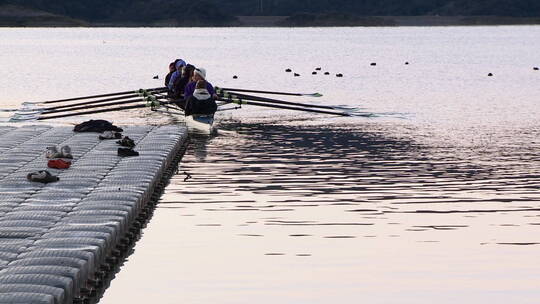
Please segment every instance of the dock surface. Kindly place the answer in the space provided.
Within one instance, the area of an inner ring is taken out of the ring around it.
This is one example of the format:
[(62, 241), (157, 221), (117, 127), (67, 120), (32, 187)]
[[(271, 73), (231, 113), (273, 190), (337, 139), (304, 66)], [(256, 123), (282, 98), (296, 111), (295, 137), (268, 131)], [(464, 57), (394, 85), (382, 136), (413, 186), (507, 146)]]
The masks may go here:
[[(56, 127), (36, 125), (19, 127), (0, 126), (0, 303), (50, 303), (55, 304), (88, 302), (102, 283), (105, 273), (133, 239), (133, 226), (139, 225), (138, 218), (144, 211), (157, 188), (162, 186), (164, 173), (172, 166), (187, 143), (187, 128), (180, 126), (126, 126), (123, 133), (135, 141), (139, 156), (123, 157), (117, 155), (118, 145), (115, 140), (98, 140), (99, 133), (74, 133), (71, 127)], [(73, 158), (71, 167), (63, 170), (47, 168), (46, 147), (69, 145), (72, 150)], [(46, 170), (59, 177), (58, 181), (45, 184), (27, 180), (27, 174), (40, 170)]]

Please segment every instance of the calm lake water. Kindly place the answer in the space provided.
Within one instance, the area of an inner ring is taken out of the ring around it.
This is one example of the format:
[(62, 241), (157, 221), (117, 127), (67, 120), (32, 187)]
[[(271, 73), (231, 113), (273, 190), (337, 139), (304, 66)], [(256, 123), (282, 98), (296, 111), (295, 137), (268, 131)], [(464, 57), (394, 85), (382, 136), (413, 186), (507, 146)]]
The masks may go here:
[[(21, 102), (43, 100), (161, 86), (168, 62), (179, 57), (207, 69), (208, 80), (215, 85), (308, 93), (321, 92), (324, 98), (283, 98), (294, 101), (359, 107), (373, 117), (341, 118), (244, 106), (239, 110), (222, 112), (218, 124), (221, 131), (217, 136), (194, 135), (176, 176), (172, 179), (139, 243), (99, 303), (537, 303), (540, 296), (540, 233), (540, 72), (532, 69), (540, 65), (540, 26), (506, 27), (368, 28), (236, 29), (0, 29), (0, 106), (15, 109)], [(141, 110), (95, 115), (120, 124), (142, 123), (163, 124), (174, 122), (175, 117)], [(63, 124), (89, 119), (85, 117), (56, 121)], [(311, 74), (317, 66), (332, 75)], [(284, 69), (290, 68), (302, 76), (294, 77)]]

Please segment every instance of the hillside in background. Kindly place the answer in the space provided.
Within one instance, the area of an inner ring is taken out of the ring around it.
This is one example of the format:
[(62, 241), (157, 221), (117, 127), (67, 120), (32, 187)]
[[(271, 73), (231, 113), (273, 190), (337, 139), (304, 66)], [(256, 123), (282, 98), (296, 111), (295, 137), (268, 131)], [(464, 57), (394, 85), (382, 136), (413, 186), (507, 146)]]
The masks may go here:
[[(390, 18), (390, 16), (441, 16), (445, 20), (453, 20), (459, 22), (469, 16), (489, 16), (490, 23), (496, 24), (498, 20), (506, 20), (506, 23), (512, 23), (519, 18), (533, 22), (540, 16), (540, 0), (534, 0), (293, 0), (203, 0), (199, 1), (177, 0), (42, 0), (0, 0), (0, 24), (4, 24), (9, 12), (5, 7), (18, 7), (50, 14), (49, 16), (63, 16), (69, 20), (76, 20), (94, 25), (127, 25), (131, 24), (185, 26), (214, 26), (241, 25), (241, 20), (252, 20), (248, 18), (239, 18), (235, 16), (291, 16), (291, 18), (280, 20), (278, 24), (288, 26), (329, 25), (401, 25), (399, 19)], [(474, 24), (484, 19), (474, 19)], [(498, 19), (496, 17), (515, 17)], [(460, 17), (455, 19), (447, 17)]]

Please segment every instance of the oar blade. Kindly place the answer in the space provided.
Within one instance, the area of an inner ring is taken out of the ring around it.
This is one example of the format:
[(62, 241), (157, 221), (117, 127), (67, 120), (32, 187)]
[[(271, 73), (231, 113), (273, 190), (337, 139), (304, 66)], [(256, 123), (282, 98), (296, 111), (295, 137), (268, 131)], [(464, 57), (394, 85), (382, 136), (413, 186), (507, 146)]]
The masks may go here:
[(39, 117), (39, 115), (16, 115), (16, 114), (9, 118), (8, 122), (19, 122), (34, 121), (38, 119)]

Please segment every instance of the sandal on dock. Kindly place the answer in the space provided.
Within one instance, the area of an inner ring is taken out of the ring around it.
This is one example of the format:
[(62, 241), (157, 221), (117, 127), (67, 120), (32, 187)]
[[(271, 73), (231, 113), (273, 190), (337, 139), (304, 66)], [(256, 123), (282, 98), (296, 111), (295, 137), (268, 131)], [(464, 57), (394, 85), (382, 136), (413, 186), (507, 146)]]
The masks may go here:
[(34, 182), (46, 183), (55, 182), (59, 180), (58, 176), (54, 176), (49, 172), (45, 170), (41, 170), (39, 171), (33, 172), (28, 174), (27, 177), (28, 180)]

